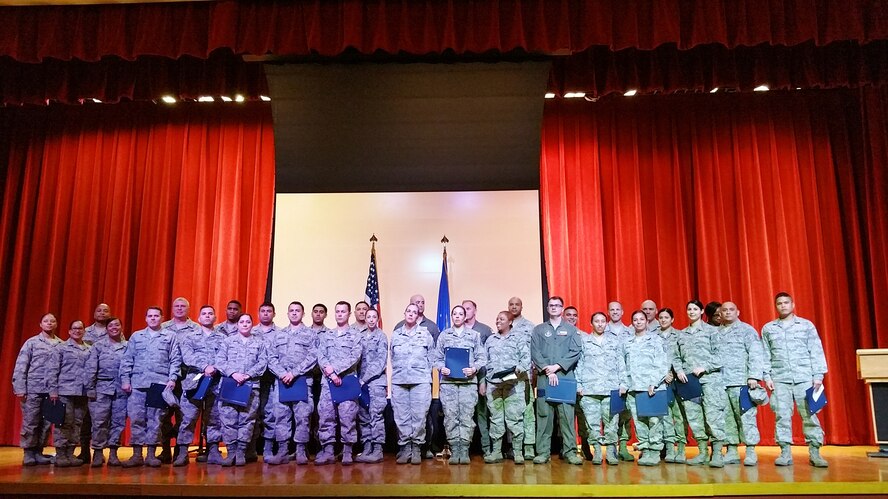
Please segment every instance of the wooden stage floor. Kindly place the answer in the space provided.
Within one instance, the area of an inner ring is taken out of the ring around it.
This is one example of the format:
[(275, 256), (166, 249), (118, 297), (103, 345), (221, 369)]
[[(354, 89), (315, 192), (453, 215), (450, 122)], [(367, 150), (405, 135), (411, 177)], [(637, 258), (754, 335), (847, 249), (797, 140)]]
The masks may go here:
[(87, 467), (55, 469), (51, 466), (21, 467), (21, 449), (9, 447), (0, 448), (0, 497), (15, 497), (59, 495), (142, 497), (562, 497), (804, 496), (847, 495), (863, 494), (888, 498), (888, 459), (868, 458), (865, 453), (874, 447), (824, 447), (823, 454), (830, 462), (829, 469), (815, 469), (808, 464), (806, 447), (794, 447), (795, 466), (779, 468), (773, 464), (778, 448), (759, 446), (759, 467), (731, 465), (719, 470), (666, 463), (648, 469), (628, 462), (614, 467), (591, 465), (573, 466), (556, 459), (549, 464), (517, 466), (510, 462), (487, 466), (475, 455), (470, 466), (451, 466), (441, 460), (426, 460), (420, 465), (396, 465), (392, 455), (379, 464), (313, 466), (251, 464), (237, 469), (192, 463), (183, 468), (93, 469)]

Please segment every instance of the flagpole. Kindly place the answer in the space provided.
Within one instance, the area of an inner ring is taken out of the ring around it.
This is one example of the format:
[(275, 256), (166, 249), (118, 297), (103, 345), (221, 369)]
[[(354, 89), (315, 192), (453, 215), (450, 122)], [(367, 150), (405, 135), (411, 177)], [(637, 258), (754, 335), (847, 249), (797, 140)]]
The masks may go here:
[(371, 243), (371, 251), (367, 282), (365, 289), (365, 300), (373, 309), (377, 310), (379, 317), (378, 327), (382, 328), (382, 319), (381, 304), (378, 279), (377, 259), (376, 255), (375, 244), (378, 240), (374, 232), (369, 240)]
[(439, 286), (436, 321), (439, 331), (443, 331), (451, 326), (450, 309), (449, 280), (447, 262), (447, 244), (450, 240), (444, 235), (441, 240), (443, 246), (442, 267), (441, 279)]

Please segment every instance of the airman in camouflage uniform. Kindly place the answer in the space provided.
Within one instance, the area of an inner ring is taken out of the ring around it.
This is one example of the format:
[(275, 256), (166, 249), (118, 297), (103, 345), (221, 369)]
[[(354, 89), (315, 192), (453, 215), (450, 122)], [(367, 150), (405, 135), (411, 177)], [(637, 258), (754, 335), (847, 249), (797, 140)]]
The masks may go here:
[(358, 403), (357, 399), (333, 403), (330, 384), (340, 385), (343, 377), (357, 375), (363, 347), (363, 334), (349, 325), (351, 306), (348, 302), (340, 301), (335, 305), (334, 312), (337, 325), (334, 329), (320, 333), (318, 341), (318, 364), (325, 377), (322, 381), (321, 394), (318, 405), (319, 427), (318, 437), (322, 448), (315, 460), (316, 465), (330, 464), (335, 461), (334, 447), (338, 425), (342, 446), (342, 465), (349, 465), (353, 464), (353, 446), (357, 441), (357, 419)]
[[(525, 384), (525, 412), (523, 417), (524, 425), (524, 459), (534, 459), (535, 455), (536, 433), (535, 398), (534, 387), (536, 383), (535, 371), (532, 367), (528, 372), (528, 378)], [(508, 310), (513, 316), (512, 331), (525, 338), (529, 352), (532, 335), (535, 324), (526, 318), (522, 316), (523, 308), (523, 301), (517, 297), (511, 297), (508, 303)]]
[(225, 466), (242, 466), (246, 464), (246, 447), (252, 439), (257, 417), (259, 402), (259, 381), (267, 366), (267, 356), (265, 342), (252, 334), (252, 315), (244, 313), (238, 320), (238, 334), (227, 337), (216, 356), (216, 367), (223, 377), (230, 377), (240, 384), (249, 383), (252, 388), (246, 407), (221, 402), (221, 417), (223, 432), (223, 438), (228, 448), (228, 454), (221, 464)]
[(781, 448), (781, 454), (774, 463), (779, 466), (791, 465), (793, 461), (790, 446), (792, 442), (792, 417), (794, 405), (798, 407), (802, 422), (806, 442), (809, 447), (809, 462), (816, 467), (828, 467), (827, 463), (818, 452), (824, 441), (824, 434), (818, 418), (807, 411), (806, 390), (811, 387), (819, 389), (827, 372), (827, 365), (820, 337), (813, 323), (794, 314), (794, 301), (787, 293), (779, 293), (775, 301), (779, 318), (765, 325), (762, 331), (764, 350), (764, 378), (768, 388), (772, 390), (771, 405), (776, 417), (776, 440)]
[(237, 300), (230, 300), (226, 307), (226, 320), (216, 325), (214, 329), (226, 336), (231, 336), (237, 334), (238, 330), (237, 323), (243, 311), (243, 305)]
[(24, 450), (23, 465), (28, 466), (52, 463), (51, 457), (43, 455), (42, 451), (48, 437), (50, 426), (43, 418), (42, 402), (48, 396), (51, 373), (49, 369), (52, 351), (61, 341), (54, 333), (58, 322), (53, 314), (45, 314), (41, 319), (41, 332), (25, 341), (16, 359), (12, 378), (13, 392), (20, 401), (22, 414), (20, 445)]
[[(150, 306), (146, 314), (147, 328), (134, 333), (127, 343), (126, 349), (120, 364), (119, 376), (122, 390), (129, 393), (127, 411), (130, 419), (131, 441), (133, 448), (133, 458), (123, 463), (124, 468), (146, 465), (158, 468), (162, 463), (155, 455), (155, 451), (161, 440), (161, 425), (167, 410), (147, 406), (147, 393), (152, 384), (164, 384), (169, 391), (174, 388), (180, 375), (181, 357), (173, 330), (161, 328), (162, 309)], [(142, 459), (142, 446), (148, 446), (147, 459)]]
[(362, 357), (359, 369), (361, 384), (369, 389), (369, 407), (359, 406), (358, 416), (363, 447), (362, 453), (356, 460), (360, 462), (373, 463), (383, 461), (383, 447), (385, 443), (385, 429), (383, 413), (387, 404), (387, 390), (386, 367), (388, 359), (388, 338), (382, 329), (377, 328), (379, 316), (378, 311), (374, 309), (368, 309), (365, 316), (367, 328), (364, 332)]
[[(257, 442), (261, 435), (263, 441), (263, 459), (266, 463), (274, 457), (273, 446), (275, 439), (275, 426), (274, 401), (271, 397), (272, 387), (275, 383), (275, 376), (267, 370), (260, 381), (260, 395), (258, 421), (254, 429), (254, 437), (247, 450), (247, 460), (252, 462), (256, 452)], [(281, 329), (274, 324), (275, 308), (271, 302), (263, 302), (259, 308), (259, 324), (253, 328), (252, 334), (265, 340), (267, 349), (269, 349), (268, 340)]]
[(87, 389), (86, 362), (89, 355), (90, 346), (83, 341), (85, 326), (81, 321), (74, 321), (70, 327), (68, 340), (55, 346), (50, 359), (49, 392), (50, 401), (65, 403), (65, 418), (62, 426), (55, 426), (53, 435), (57, 453), (55, 465), (61, 467), (80, 466), (85, 462), (74, 457), (74, 449), (80, 440), (81, 428), (87, 409)]
[(722, 304), (721, 309), (720, 353), (722, 362), (722, 374), (726, 387), (727, 402), (726, 413), (726, 437), (727, 451), (724, 460), (725, 464), (736, 464), (740, 462), (738, 446), (741, 441), (746, 445), (745, 465), (752, 466), (757, 464), (757, 456), (754, 447), (761, 441), (757, 423), (757, 407), (754, 406), (745, 412), (741, 412), (739, 400), (742, 387), (747, 386), (751, 389), (759, 389), (759, 383), (763, 377), (764, 363), (762, 342), (756, 330), (748, 324), (739, 320), (739, 312), (735, 303), (729, 301)]
[[(608, 304), (608, 314), (610, 319), (605, 329), (606, 333), (619, 339), (621, 342), (626, 341), (634, 335), (632, 328), (622, 323), (622, 318), (624, 314), (624, 310), (621, 303), (617, 301), (613, 301)], [(630, 435), (632, 420), (631, 412), (628, 407), (621, 413), (618, 420), (619, 442), (618, 456), (620, 460), (630, 462), (634, 461), (634, 457), (629, 451), (627, 445)]]
[(674, 316), (673, 312), (669, 307), (658, 310), (658, 323), (660, 327), (657, 333), (663, 341), (663, 345), (670, 363), (666, 380), (669, 390), (673, 390), (673, 396), (668, 406), (668, 413), (663, 419), (663, 438), (666, 449), (665, 462), (670, 463), (677, 463), (684, 464), (686, 460), (685, 448), (687, 443), (687, 423), (681, 402), (674, 392), (675, 384), (675, 377), (671, 362), (675, 355), (676, 341), (678, 331), (673, 328)]
[[(297, 464), (307, 464), (308, 460), (306, 446), (310, 440), (310, 420), (315, 404), (312, 390), (317, 363), (318, 334), (303, 324), (304, 308), (302, 303), (293, 301), (288, 307), (288, 318), (291, 324), (276, 332), (267, 340), (268, 358), (268, 368), (278, 380), (272, 387), (272, 392), (270, 396), (274, 403), (275, 419), (275, 439), (278, 444), (278, 453), (267, 463), (272, 464), (286, 464), (289, 460), (286, 450), (291, 437), (296, 445), (295, 459)], [(308, 388), (308, 401), (288, 403), (280, 402), (278, 385), (281, 381), (289, 387), (297, 377), (305, 377)]]
[[(621, 341), (615, 336), (604, 333), (608, 317), (599, 312), (592, 317), (593, 333), (581, 335), (583, 353), (580, 359), (575, 373), (578, 387), (579, 401), (584, 417), (579, 423), (585, 426), (589, 446), (593, 447), (593, 464), (602, 464), (602, 446), (607, 446), (607, 464), (615, 465), (619, 463), (616, 446), (618, 438), (617, 429), (619, 414), (610, 415), (610, 391), (619, 389), (625, 377), (625, 367)], [(603, 435), (601, 431), (602, 423), (604, 427)]]
[(669, 362), (663, 342), (659, 335), (649, 333), (647, 318), (644, 312), (637, 311), (632, 314), (632, 320), (636, 333), (622, 345), (625, 362), (625, 380), (621, 388), (628, 392), (627, 405), (631, 411), (638, 441), (638, 447), (643, 452), (637, 463), (643, 466), (653, 466), (659, 464), (663, 441), (662, 417), (639, 417), (636, 404), (637, 398), (650, 396), (659, 391), (665, 391), (667, 387), (664, 381), (669, 370)]
[(391, 360), (392, 376), (391, 400), (395, 422), (398, 429), (400, 450), (397, 460), (397, 464), (421, 464), (422, 457), (420, 449), (426, 438), (426, 422), (431, 402), (431, 376), (434, 341), (428, 329), (418, 323), (419, 310), (417, 306), (411, 303), (405, 311), (405, 324), (392, 332), (389, 355)]
[[(439, 395), (444, 411), (445, 430), (452, 452), (450, 464), (470, 464), (469, 449), (475, 428), (474, 413), (478, 398), (476, 373), (487, 364), (486, 354), (481, 343), (480, 333), (465, 326), (464, 322), (466, 313), (464, 307), (457, 305), (451, 310), (452, 326), (439, 334), (433, 356), (433, 367), (438, 369), (442, 375)], [(445, 366), (445, 351), (450, 348), (460, 348), (469, 350), (469, 366), (459, 373), (452, 373)]]
[[(86, 327), (83, 341), (90, 345), (107, 336), (107, 325), (111, 316), (110, 307), (104, 303), (100, 303), (94, 311), (94, 323)], [(89, 454), (92, 422), (91, 419), (91, 410), (87, 410), (84, 417), (80, 437), (81, 453), (76, 457), (84, 462), (88, 462), (90, 458)]]
[[(200, 309), (198, 319), (200, 326), (198, 330), (181, 333), (178, 344), (182, 361), (183, 377), (181, 382), (182, 394), (179, 401), (182, 417), (177, 436), (178, 454), (173, 466), (183, 466), (188, 464), (188, 447), (194, 438), (194, 432), (198, 418), (202, 419), (202, 424), (205, 428), (208, 448), (207, 463), (212, 464), (221, 464), (222, 458), (217, 445), (222, 441), (220, 411), (216, 403), (219, 388), (218, 379), (219, 375), (215, 366), (217, 354), (221, 349), (226, 338), (224, 334), (212, 329), (215, 318), (215, 311), (212, 306), (206, 305)], [(201, 401), (193, 398), (204, 377), (216, 378)]]
[[(491, 451), (485, 458), (485, 462), (494, 463), (502, 460), (502, 441), (507, 429), (511, 435), (513, 447), (513, 457), (516, 464), (524, 464), (525, 458), (522, 449), (525, 439), (524, 417), (526, 405), (526, 387), (531, 364), (529, 345), (523, 333), (514, 331), (511, 312), (499, 312), (496, 321), (498, 333), (489, 337), (485, 345), (488, 362), (486, 368), (487, 382), (486, 393), (490, 419), (490, 437), (492, 441)], [(516, 379), (507, 380), (494, 376), (510, 369), (515, 370)]]
[(676, 339), (673, 366), (679, 382), (686, 382), (687, 376), (697, 375), (703, 390), (702, 405), (690, 400), (683, 401), (686, 416), (700, 452), (696, 457), (686, 461), (690, 465), (701, 465), (707, 461), (707, 440), (711, 440), (712, 455), (708, 465), (712, 467), (723, 467), (723, 459), (721, 450), (726, 438), (725, 429), (725, 408), (727, 403), (721, 370), (720, 337), (718, 330), (702, 320), (703, 305), (699, 301), (693, 300), (687, 304), (687, 309), (690, 325), (679, 333)]
[[(180, 464), (184, 464), (179, 452), (182, 446), (176, 448), (175, 453), (171, 452), (171, 442), (178, 434), (184, 417), (180, 406), (173, 406), (166, 413), (162, 420), (161, 437), (162, 453), (158, 456), (163, 464), (171, 464), (175, 458)], [(185, 298), (180, 296), (174, 299), (171, 306), (173, 318), (162, 323), (162, 328), (174, 331), (177, 341), (189, 333), (196, 333), (201, 329), (199, 324), (190, 319), (190, 302)], [(184, 376), (184, 366), (181, 366), (180, 381)], [(181, 386), (178, 386), (174, 393), (178, 396), (181, 391)]]
[(117, 453), (121, 442), (121, 436), (126, 424), (128, 394), (122, 390), (118, 376), (121, 361), (126, 350), (127, 342), (123, 334), (120, 320), (112, 317), (108, 322), (107, 335), (92, 345), (86, 365), (87, 394), (90, 399), (89, 408), (92, 418), (92, 426), (91, 443), (93, 451), (92, 466), (101, 466), (103, 459), (103, 448), (109, 448), (108, 466), (121, 466)]

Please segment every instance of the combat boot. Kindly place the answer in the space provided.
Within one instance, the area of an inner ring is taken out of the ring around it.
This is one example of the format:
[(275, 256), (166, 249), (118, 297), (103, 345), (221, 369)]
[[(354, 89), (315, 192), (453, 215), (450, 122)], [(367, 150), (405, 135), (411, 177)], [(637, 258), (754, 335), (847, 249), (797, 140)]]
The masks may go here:
[(48, 465), (54, 463), (54, 456), (43, 454), (43, 447), (42, 446), (34, 448), (35, 451), (34, 457), (38, 465)]
[(746, 466), (756, 466), (758, 462), (757, 454), (756, 453), (755, 446), (751, 446), (747, 445), (746, 450), (746, 455), (743, 464)]
[(675, 445), (670, 442), (666, 442), (665, 445), (666, 455), (665, 453), (664, 461), (667, 463), (675, 463), (676, 453)]
[(132, 445), (133, 451), (132, 457), (128, 460), (122, 463), (122, 468), (127, 468), (140, 467), (144, 465), (144, 462), (142, 454), (142, 445)]
[(788, 466), (793, 465), (793, 459), (790, 445), (781, 444), (781, 453), (775, 461), (775, 466)]
[(638, 465), (643, 466), (657, 466), (660, 462), (660, 453), (658, 450), (644, 449), (641, 456), (638, 461)]
[(232, 442), (226, 445), (227, 455), (224, 459), (221, 460), (221, 466), (225, 467), (229, 467), (234, 466), (236, 461), (237, 444), (236, 442)]
[[(72, 467), (77, 467), (81, 466), (85, 464), (85, 462), (74, 456), (74, 452), (75, 446), (68, 446), (68, 456), (70, 463)], [(87, 450), (85, 454), (88, 457), (90, 454)]]
[(297, 443), (296, 446), (295, 457), (295, 461), (297, 465), (304, 465), (308, 463), (308, 456), (306, 450), (306, 445)]
[(147, 451), (145, 461), (145, 463), (147, 466), (156, 468), (161, 466), (163, 463), (162, 459), (155, 455), (156, 451), (156, 446), (147, 446)]
[(413, 443), (411, 450), (410, 463), (415, 465), (419, 465), (422, 461), (422, 457), (421, 448), (419, 444)]
[[(247, 465), (248, 459), (246, 453), (247, 448), (251, 446), (255, 448), (254, 444), (242, 442), (237, 442), (235, 452), (235, 461), (234, 465), (239, 467)], [(256, 460), (258, 461), (258, 457)]]
[(706, 463), (708, 459), (708, 448), (707, 441), (698, 441), (697, 444), (699, 451), (698, 455), (686, 461), (687, 465), (697, 466), (698, 465), (702, 465)]
[(722, 450), (723, 444), (720, 442), (712, 442), (712, 454), (708, 466), (715, 468), (720, 468), (724, 467), (724, 462), (722, 454)]
[(189, 462), (188, 449), (188, 445), (178, 445), (178, 454), (176, 458), (173, 463), (173, 466), (176, 467), (186, 466)]
[(584, 461), (578, 454), (576, 450), (575, 446), (569, 448), (567, 452), (563, 456), (564, 460), (573, 465), (582, 465)]
[(592, 447), (593, 447), (593, 456), (592, 463), (596, 465), (601, 465), (603, 461), (602, 448), (601, 444), (595, 442)]
[(68, 446), (57, 447), (57, 453), (55, 463), (55, 468), (64, 468), (73, 466), (69, 457), (68, 452)]
[(316, 456), (314, 464), (317, 465), (324, 465), (331, 464), (335, 461), (335, 457), (332, 444), (327, 444), (323, 446), (321, 451)]
[(219, 442), (208, 443), (207, 464), (217, 465), (221, 465), (223, 461), (223, 458), (219, 449)]
[(397, 464), (406, 464), (409, 462), (412, 452), (412, 444), (408, 443), (403, 445), (399, 451), (396, 461)]
[(535, 451), (535, 446), (532, 444), (524, 444), (524, 452), (523, 452), (525, 461), (526, 460), (532, 460), (534, 459), (536, 454)]
[(523, 439), (519, 440), (513, 440), (513, 445), (515, 449), (519, 449), (519, 451), (513, 452), (513, 460), (516, 465), (523, 465), (525, 461), (525, 458), (520, 450), (523, 446)]
[[(502, 443), (503, 439), (501, 438), (492, 439), (492, 448), (490, 453), (484, 456), (484, 462), (488, 464), (498, 463), (503, 461), (502, 447)], [(513, 455), (519, 454), (519, 452), (514, 452)]]
[(673, 462), (680, 464), (685, 464), (687, 459), (686, 458), (685, 450), (686, 444), (682, 443), (679, 443)]
[(342, 453), (341, 464), (346, 466), (351, 465), (354, 463), (353, 457), (353, 448), (352, 444), (346, 443), (343, 446)]
[(118, 447), (111, 447), (109, 450), (108, 467), (120, 467), (122, 464), (118, 456)]
[(629, 451), (627, 447), (627, 441), (620, 441), (619, 446), (619, 452), (618, 456), (621, 461), (633, 462), (635, 459), (633, 455)]
[(461, 452), (460, 443), (456, 441), (452, 441), (450, 445), (451, 456), (448, 461), (448, 464), (455, 465), (460, 464)]
[(828, 468), (828, 463), (820, 454), (820, 446), (810, 445), (809, 448), (809, 461), (812, 466), (820, 468)]
[(101, 449), (97, 449), (93, 451), (91, 466), (96, 468), (104, 466), (104, 458), (103, 453)]
[(270, 457), (266, 462), (271, 465), (281, 465), (289, 463), (288, 448), (288, 443), (285, 441), (278, 441), (278, 452)]
[(270, 439), (265, 439), (263, 445), (263, 462), (267, 462), (274, 457), (273, 444), (274, 442)]
[(726, 453), (724, 457), (724, 465), (735, 464), (740, 464), (740, 458), (737, 445), (727, 445), (727, 449)]
[(35, 450), (32, 448), (24, 448), (23, 451), (23, 466), (35, 466), (38, 464), (35, 455)]
[(545, 464), (549, 462), (551, 458), (551, 454), (541, 454), (534, 457), (533, 462), (535, 464)]
[(368, 443), (370, 450), (366, 455), (363, 454), (365, 461), (362, 462), (369, 463), (377, 463), (382, 462), (384, 458), (382, 446), (381, 444)]

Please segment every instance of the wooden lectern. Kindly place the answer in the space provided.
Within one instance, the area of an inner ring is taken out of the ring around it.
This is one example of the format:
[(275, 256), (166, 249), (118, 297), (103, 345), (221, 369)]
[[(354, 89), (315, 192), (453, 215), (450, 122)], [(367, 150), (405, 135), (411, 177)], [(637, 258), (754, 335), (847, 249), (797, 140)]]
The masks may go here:
[(869, 387), (874, 430), (879, 451), (867, 453), (868, 457), (888, 457), (888, 349), (857, 349), (858, 378), (864, 380)]

